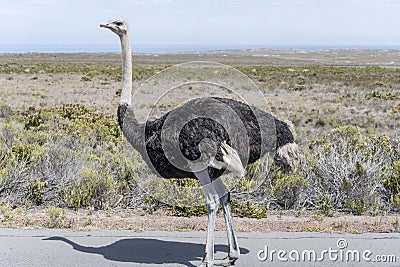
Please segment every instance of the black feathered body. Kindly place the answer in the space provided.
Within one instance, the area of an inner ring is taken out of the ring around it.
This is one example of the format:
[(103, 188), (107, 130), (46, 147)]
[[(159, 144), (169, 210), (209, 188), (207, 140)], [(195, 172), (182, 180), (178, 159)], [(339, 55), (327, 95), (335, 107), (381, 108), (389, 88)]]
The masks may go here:
[[(118, 121), (126, 138), (140, 153), (150, 168), (164, 178), (196, 178), (195, 174), (189, 169), (173, 163), (170, 159), (177, 153), (181, 155), (188, 161), (196, 161), (202, 157), (202, 153), (207, 154), (207, 147), (201, 151), (201, 140), (209, 140), (211, 145), (210, 150), (214, 151), (213, 157), (218, 161), (222, 161), (221, 143), (225, 142), (237, 151), (242, 161), (243, 165), (255, 162), (266, 153), (274, 153), (278, 147), (295, 141), (287, 124), (277, 119), (270, 114), (262, 110), (234, 100), (225, 98), (198, 98), (189, 101), (183, 105), (167, 113), (158, 119), (140, 125), (135, 118), (132, 108), (126, 104), (121, 104), (118, 108)], [(223, 174), (225, 170), (209, 166), (208, 170), (211, 178), (216, 178)], [(165, 126), (169, 127), (171, 131), (165, 131)], [(171, 154), (171, 150), (178, 151)]]

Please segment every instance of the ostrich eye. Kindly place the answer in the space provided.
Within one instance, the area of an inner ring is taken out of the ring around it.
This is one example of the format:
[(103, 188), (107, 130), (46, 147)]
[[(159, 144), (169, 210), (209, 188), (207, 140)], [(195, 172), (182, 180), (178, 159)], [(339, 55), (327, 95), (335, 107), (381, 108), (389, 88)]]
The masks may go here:
[(115, 22), (113, 23), (117, 26), (122, 26), (124, 24), (121, 22)]

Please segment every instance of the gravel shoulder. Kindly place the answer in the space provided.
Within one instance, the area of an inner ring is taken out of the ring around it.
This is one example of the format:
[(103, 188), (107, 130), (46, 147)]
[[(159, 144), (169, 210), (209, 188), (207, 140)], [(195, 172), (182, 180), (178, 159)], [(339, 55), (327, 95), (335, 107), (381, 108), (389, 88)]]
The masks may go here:
[[(3, 209), (0, 213), (0, 228), (24, 228), (28, 229), (47, 228), (67, 228), (78, 231), (89, 231), (105, 229), (114, 230), (155, 231), (204, 231), (207, 227), (207, 217), (182, 217), (170, 216), (166, 212), (159, 210), (151, 214), (139, 209), (132, 210), (126, 209), (102, 211), (87, 210), (83, 209), (76, 211), (65, 209), (58, 209), (64, 211), (58, 214), (49, 208), (31, 209), (18, 208), (5, 210), (3, 205)], [(330, 216), (325, 216), (315, 211), (270, 211), (267, 218), (258, 219), (234, 217), (235, 229), (240, 232), (313, 232), (346, 233), (356, 234), (373, 232), (386, 233), (400, 232), (399, 214), (382, 214), (374, 216), (370, 215), (355, 216), (344, 213), (334, 213)], [(216, 226), (216, 231), (225, 231), (225, 225), (224, 218), (220, 212), (217, 219)]]

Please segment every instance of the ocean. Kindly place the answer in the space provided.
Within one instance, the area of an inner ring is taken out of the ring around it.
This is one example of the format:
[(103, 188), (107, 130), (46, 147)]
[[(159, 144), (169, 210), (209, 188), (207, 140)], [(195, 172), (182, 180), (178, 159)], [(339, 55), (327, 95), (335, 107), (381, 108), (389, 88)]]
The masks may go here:
[[(132, 44), (132, 53), (169, 53), (192, 52), (202, 52), (211, 51), (232, 50), (267, 49), (290, 49), (313, 50), (344, 49), (387, 49), (400, 50), (400, 45), (372, 45), (353, 45), (355, 46), (347, 45), (274, 45), (252, 44)], [(119, 44), (0, 44), (0, 54), (7, 53), (32, 53), (36, 52), (43, 53), (99, 53), (103, 52), (116, 53), (120, 53), (120, 48)]]

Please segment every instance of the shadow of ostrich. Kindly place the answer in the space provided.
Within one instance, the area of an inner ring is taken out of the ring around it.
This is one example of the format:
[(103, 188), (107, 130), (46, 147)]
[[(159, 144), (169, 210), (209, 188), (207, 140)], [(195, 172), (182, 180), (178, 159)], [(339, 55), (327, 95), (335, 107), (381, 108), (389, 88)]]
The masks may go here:
[[(84, 246), (64, 237), (55, 236), (42, 240), (49, 241), (61, 241), (71, 245), (74, 250), (85, 253), (101, 255), (106, 259), (111, 261), (144, 264), (179, 264), (190, 267), (196, 266), (191, 263), (191, 261), (201, 261), (202, 257), (198, 257), (204, 252), (204, 245), (202, 244), (184, 242), (170, 241), (165, 241), (152, 238), (136, 238), (122, 239), (108, 245), (100, 247), (94, 247)], [(216, 244), (215, 247), (216, 252), (228, 253), (228, 246)], [(249, 253), (249, 250), (245, 248), (240, 248), (240, 253), (245, 254)]]

